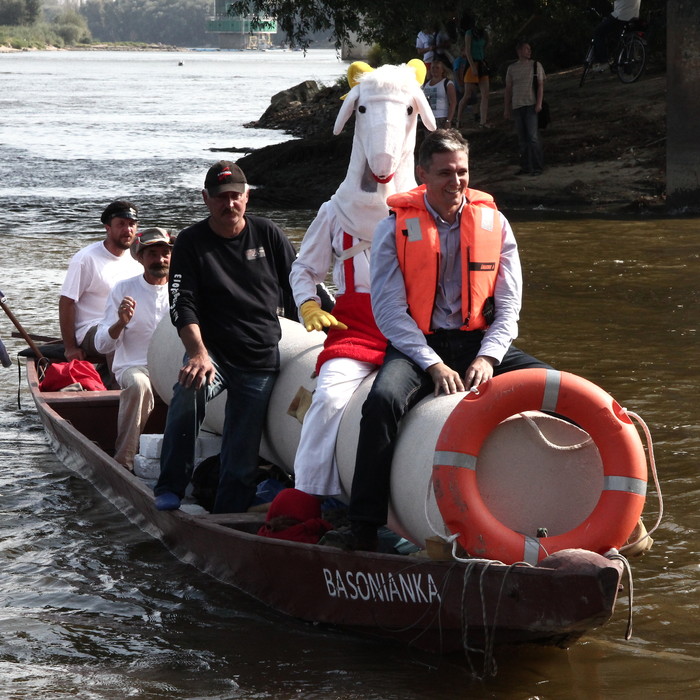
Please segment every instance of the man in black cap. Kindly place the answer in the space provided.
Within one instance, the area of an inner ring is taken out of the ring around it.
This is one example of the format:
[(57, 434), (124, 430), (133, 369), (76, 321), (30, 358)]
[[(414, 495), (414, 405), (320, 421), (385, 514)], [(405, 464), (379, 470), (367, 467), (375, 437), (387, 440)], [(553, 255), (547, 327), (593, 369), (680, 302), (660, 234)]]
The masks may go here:
[(268, 219), (247, 214), (248, 186), (243, 170), (231, 162), (221, 160), (208, 170), (202, 195), (210, 216), (180, 232), (173, 249), (170, 272), (170, 314), (185, 348), (185, 357), (169, 408), (161, 455), (161, 474), (154, 491), (158, 510), (178, 509), (193, 471), (196, 436), (204, 418), (206, 402), (228, 388), (222, 445), (220, 476), (213, 513), (245, 512), (255, 497), (256, 488), (254, 480), (263, 425), (269, 399), (279, 368), (278, 344), (281, 334), (277, 310), (282, 291), (291, 294), (288, 277), (296, 252), (279, 227)]
[(138, 208), (128, 201), (117, 200), (107, 206), (100, 217), (106, 231), (105, 239), (91, 244), (77, 252), (70, 261), (59, 299), (59, 323), (64, 345), (64, 353), (67, 360), (83, 360), (87, 357), (104, 357), (94, 348), (94, 336), (103, 315), (107, 299), (112, 288), (117, 282), (143, 273), (142, 265), (127, 254), (138, 229)]

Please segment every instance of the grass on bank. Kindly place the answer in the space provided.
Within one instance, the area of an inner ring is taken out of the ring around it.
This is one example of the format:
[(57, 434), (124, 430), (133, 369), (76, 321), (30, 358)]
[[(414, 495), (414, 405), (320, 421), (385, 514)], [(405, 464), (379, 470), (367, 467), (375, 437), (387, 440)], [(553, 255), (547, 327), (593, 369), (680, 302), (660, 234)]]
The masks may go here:
[(31, 26), (0, 26), (0, 46), (5, 46), (16, 50), (29, 49), (43, 49), (49, 47), (63, 48), (66, 44), (65, 40), (56, 30), (56, 26), (48, 23), (38, 23)]
[(100, 48), (129, 49), (155, 49), (174, 50), (178, 47), (161, 44), (154, 44), (133, 41), (125, 42), (96, 42), (89, 38), (69, 41), (55, 31), (55, 25), (43, 23), (29, 27), (13, 26), (0, 26), (0, 49), (4, 47), (16, 50), (41, 50), (53, 48), (81, 48), (88, 49), (92, 47)]

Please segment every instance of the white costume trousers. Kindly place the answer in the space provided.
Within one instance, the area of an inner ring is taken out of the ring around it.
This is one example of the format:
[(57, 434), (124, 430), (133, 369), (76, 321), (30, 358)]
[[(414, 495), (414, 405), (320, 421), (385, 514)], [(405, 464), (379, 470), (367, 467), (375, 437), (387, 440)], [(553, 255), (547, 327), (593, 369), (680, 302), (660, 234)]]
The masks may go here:
[(118, 415), (118, 433), (115, 448), (115, 460), (129, 469), (133, 469), (134, 456), (138, 453), (140, 436), (154, 407), (154, 396), (147, 368), (142, 366), (136, 366), (126, 369), (121, 376), (121, 390)]
[(321, 367), (311, 405), (304, 418), (299, 444), (294, 462), (295, 487), (307, 493), (322, 496), (339, 496), (342, 492), (335, 456), (335, 447), (338, 432), (343, 413), (353, 394), (365, 377), (378, 367), (374, 364), (343, 357), (328, 360)]

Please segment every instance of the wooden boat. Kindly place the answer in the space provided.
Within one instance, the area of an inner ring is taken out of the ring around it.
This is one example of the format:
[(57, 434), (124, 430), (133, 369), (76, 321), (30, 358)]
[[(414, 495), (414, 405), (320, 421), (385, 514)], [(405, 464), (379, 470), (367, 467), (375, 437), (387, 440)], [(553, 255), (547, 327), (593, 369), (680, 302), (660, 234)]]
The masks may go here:
[[(87, 479), (134, 523), (162, 542), (175, 556), (223, 582), (232, 585), (274, 609), (299, 619), (332, 625), (377, 637), (388, 638), (439, 654), (463, 650), (492, 649), (494, 645), (529, 643), (566, 647), (591, 630), (606, 623), (612, 615), (623, 569), (622, 563), (585, 550), (563, 550), (541, 561), (537, 566), (478, 561), (435, 560), (424, 556), (372, 553), (349, 553), (328, 547), (264, 538), (255, 534), (264, 516), (258, 513), (193, 515), (182, 510), (165, 512), (155, 510), (153, 494), (144, 482), (122, 467), (108, 454), (115, 441), (119, 392), (40, 392), (35, 364), (28, 359), (27, 368), (29, 387), (52, 448), (65, 465)], [(165, 410), (164, 404), (152, 414), (148, 432), (162, 432)]]

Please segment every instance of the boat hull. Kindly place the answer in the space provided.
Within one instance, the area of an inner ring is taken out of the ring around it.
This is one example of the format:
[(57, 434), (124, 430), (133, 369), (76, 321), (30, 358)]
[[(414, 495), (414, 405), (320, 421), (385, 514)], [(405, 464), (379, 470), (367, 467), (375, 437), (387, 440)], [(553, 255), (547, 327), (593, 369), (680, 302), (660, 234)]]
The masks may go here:
[[(528, 642), (566, 647), (585, 633), (603, 624), (612, 616), (621, 575), (621, 564), (585, 550), (564, 550), (535, 566), (513, 566), (484, 562), (435, 561), (427, 558), (374, 553), (350, 553), (326, 547), (259, 537), (255, 534), (262, 518), (258, 514), (194, 515), (181, 511), (157, 512), (151, 490), (138, 478), (123, 468), (105, 451), (115, 433), (118, 392), (39, 393), (33, 364), (28, 366), (30, 388), (51, 447), (64, 464), (88, 480), (135, 524), (160, 541), (179, 559), (225, 583), (230, 584), (273, 609), (302, 620), (328, 624), (377, 637), (390, 638), (435, 653), (451, 653), (462, 649)], [(162, 421), (162, 415), (154, 415), (154, 422)]]

